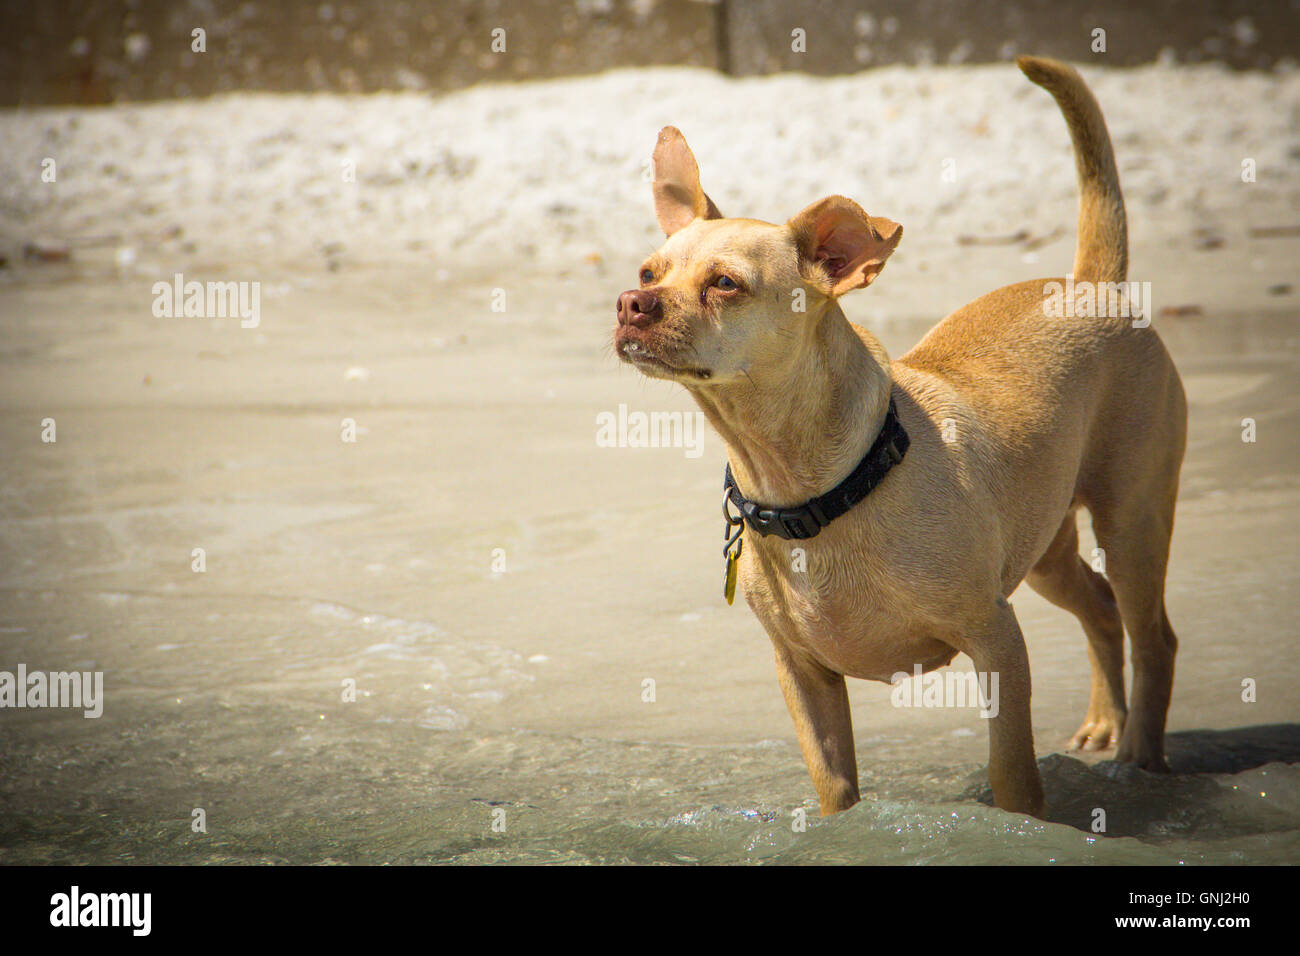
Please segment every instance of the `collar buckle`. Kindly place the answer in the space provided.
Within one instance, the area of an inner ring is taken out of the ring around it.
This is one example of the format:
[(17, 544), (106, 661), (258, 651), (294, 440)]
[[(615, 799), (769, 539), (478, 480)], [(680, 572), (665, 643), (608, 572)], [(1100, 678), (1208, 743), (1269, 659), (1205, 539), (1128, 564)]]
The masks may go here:
[(775, 535), (787, 540), (802, 540), (816, 536), (827, 522), (820, 519), (811, 505), (807, 504), (794, 508), (775, 509), (762, 507), (753, 502), (746, 500), (741, 507), (742, 514), (749, 526), (762, 535)]

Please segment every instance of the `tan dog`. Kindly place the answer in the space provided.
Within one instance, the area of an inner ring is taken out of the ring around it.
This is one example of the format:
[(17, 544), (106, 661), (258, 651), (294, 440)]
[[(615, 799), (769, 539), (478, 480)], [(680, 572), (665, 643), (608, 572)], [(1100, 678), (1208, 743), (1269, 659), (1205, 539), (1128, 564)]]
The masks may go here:
[[(846, 809), (860, 799), (845, 675), (888, 682), (895, 673), (938, 668), (965, 652), (981, 674), (998, 674), (1000, 701), (990, 724), (990, 778), (997, 807), (1040, 816), (1044, 805), (1030, 725), (1030, 678), (1024, 639), (1007, 598), (1022, 581), (1079, 618), (1087, 637), (1093, 677), (1087, 715), (1071, 745), (1093, 751), (1118, 743), (1117, 759), (1164, 772), (1164, 725), (1171, 693), (1176, 639), (1164, 609), (1164, 582), (1186, 426), (1186, 402), (1177, 372), (1156, 333), (1127, 317), (1046, 315), (1047, 279), (1024, 282), (990, 293), (945, 318), (911, 351), (893, 363), (872, 334), (848, 322), (836, 299), (873, 281), (901, 238), (902, 228), (841, 197), (823, 198), (783, 225), (722, 217), (700, 186), (697, 163), (678, 130), (664, 128), (654, 154), (656, 215), (669, 240), (642, 267), (640, 287), (620, 295), (615, 347), (620, 357), (653, 376), (685, 385), (725, 441), (739, 493), (772, 509), (798, 506), (843, 482), (880, 434), (892, 397), (911, 447), (863, 501), (804, 541), (747, 532), (738, 570), (744, 594), (774, 643), (778, 675), (824, 815)], [(1126, 220), (1110, 142), (1098, 104), (1075, 70), (1054, 60), (1021, 57), (1020, 69), (1055, 97), (1071, 129), (1081, 194), (1074, 282), (1115, 283), (1127, 278)], [(1095, 572), (1078, 555), (1076, 510), (1086, 507), (1106, 559), (1106, 578)], [(1125, 705), (1122, 642), (1128, 628), (1134, 677), (1131, 708)], [(791, 545), (805, 549), (806, 570), (794, 570)], [(792, 309), (799, 290), (807, 311)]]

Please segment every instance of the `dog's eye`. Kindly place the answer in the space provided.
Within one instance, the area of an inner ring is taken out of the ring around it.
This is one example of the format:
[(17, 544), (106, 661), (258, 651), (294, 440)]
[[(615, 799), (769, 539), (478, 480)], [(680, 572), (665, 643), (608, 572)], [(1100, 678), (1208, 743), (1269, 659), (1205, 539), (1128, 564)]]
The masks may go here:
[(642, 284), (650, 284), (654, 279), (654, 273), (649, 269), (643, 269), (640, 273), (640, 280)]
[(738, 287), (736, 282), (728, 276), (724, 275), (716, 279), (714, 285), (722, 291), (735, 291)]

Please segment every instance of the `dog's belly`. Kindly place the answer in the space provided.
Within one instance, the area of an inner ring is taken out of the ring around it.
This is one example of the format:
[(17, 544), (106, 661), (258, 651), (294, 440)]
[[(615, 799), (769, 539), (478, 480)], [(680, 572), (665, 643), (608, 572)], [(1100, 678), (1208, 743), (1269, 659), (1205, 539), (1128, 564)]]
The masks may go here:
[(931, 637), (905, 637), (900, 640), (897, 635), (889, 635), (882, 641), (880, 633), (864, 634), (829, 640), (817, 635), (811, 635), (814, 646), (821, 649), (827, 665), (845, 676), (888, 683), (894, 683), (902, 677), (911, 677), (918, 671), (926, 673), (948, 664), (958, 653), (956, 649)]
[(959, 652), (928, 628), (921, 628), (889, 612), (866, 608), (856, 599), (812, 598), (796, 589), (785, 587), (772, 588), (768, 581), (760, 579), (747, 589), (747, 600), (772, 639), (819, 662), (832, 671), (854, 678), (892, 683), (900, 673), (911, 677), (918, 666), (923, 673), (948, 664)]

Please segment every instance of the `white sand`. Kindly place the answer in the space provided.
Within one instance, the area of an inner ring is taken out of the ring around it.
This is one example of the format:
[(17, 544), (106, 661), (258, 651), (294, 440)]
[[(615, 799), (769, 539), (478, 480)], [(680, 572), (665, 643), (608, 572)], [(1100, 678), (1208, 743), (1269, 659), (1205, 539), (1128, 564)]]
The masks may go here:
[[(787, 75), (737, 80), (693, 69), (638, 70), (528, 85), (487, 86), (438, 97), (415, 93), (370, 96), (241, 94), (193, 101), (87, 109), (46, 109), (0, 114), (0, 179), (4, 184), (0, 239), (12, 249), (25, 239), (114, 237), (133, 249), (146, 246), (138, 267), (157, 268), (149, 238), (179, 224), (203, 262), (315, 262), (326, 247), (350, 261), (433, 260), (440, 265), (574, 261), (590, 255), (634, 259), (658, 241), (643, 177), (658, 128), (680, 125), (700, 158), (705, 185), (724, 212), (781, 221), (826, 193), (841, 192), (918, 233), (997, 235), (1027, 227), (1036, 237), (1072, 225), (1075, 189), (1067, 132), (1051, 98), (1007, 64), (956, 68), (893, 67), (837, 79)], [(1153, 66), (1129, 71), (1084, 68), (1110, 123), (1136, 241), (1184, 233), (1197, 226), (1231, 230), (1248, 207), (1294, 219), (1300, 207), (1300, 73), (1243, 74), (1211, 66)], [(58, 162), (58, 184), (39, 183), (40, 162), (49, 156)], [(1241, 183), (1242, 159), (1256, 160), (1258, 182)], [(344, 182), (344, 162), (355, 163), (355, 183)], [(941, 178), (950, 159), (956, 182)]]

